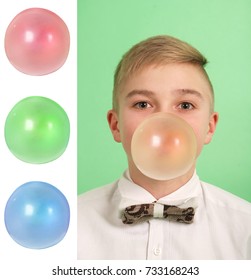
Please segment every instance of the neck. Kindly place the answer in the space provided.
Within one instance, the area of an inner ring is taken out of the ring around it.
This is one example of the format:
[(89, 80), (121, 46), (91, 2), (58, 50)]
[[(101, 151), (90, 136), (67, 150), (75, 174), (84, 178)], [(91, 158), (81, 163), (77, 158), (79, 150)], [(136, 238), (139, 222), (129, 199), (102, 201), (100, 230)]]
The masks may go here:
[(148, 177), (147, 177), (138, 170), (135, 166), (136, 165), (129, 165), (129, 170), (132, 181), (136, 184), (142, 187), (154, 196), (157, 200), (176, 191), (177, 190), (189, 181), (193, 175), (194, 174), (195, 166), (194, 166), (185, 174), (177, 178), (165, 181), (161, 181), (152, 179)]

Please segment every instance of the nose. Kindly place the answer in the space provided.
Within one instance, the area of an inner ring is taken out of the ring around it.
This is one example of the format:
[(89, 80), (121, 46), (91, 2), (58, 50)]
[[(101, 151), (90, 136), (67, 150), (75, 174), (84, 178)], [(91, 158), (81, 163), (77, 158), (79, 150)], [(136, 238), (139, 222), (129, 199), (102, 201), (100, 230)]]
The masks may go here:
[(170, 104), (166, 103), (167, 102), (163, 102), (161, 103), (157, 106), (155, 108), (154, 113), (168, 113), (177, 115), (177, 111), (176, 113), (175, 111)]

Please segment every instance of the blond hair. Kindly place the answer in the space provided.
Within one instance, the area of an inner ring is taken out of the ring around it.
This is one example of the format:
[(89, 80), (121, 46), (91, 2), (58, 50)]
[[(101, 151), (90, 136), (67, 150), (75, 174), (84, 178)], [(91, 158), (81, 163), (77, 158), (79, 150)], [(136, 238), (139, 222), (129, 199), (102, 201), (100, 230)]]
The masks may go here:
[(192, 64), (197, 65), (201, 68), (210, 86), (212, 94), (212, 102), (214, 101), (214, 97), (213, 88), (209, 78), (204, 68), (207, 63), (207, 59), (196, 49), (187, 43), (176, 38), (170, 36), (164, 35), (151, 37), (140, 42), (132, 47), (129, 51), (124, 54), (117, 67), (114, 76), (113, 99), (113, 109), (118, 111), (118, 102), (117, 97), (119, 93), (121, 87), (126, 81), (132, 75), (141, 70), (146, 66), (155, 65), (164, 65), (170, 63), (188, 63)]

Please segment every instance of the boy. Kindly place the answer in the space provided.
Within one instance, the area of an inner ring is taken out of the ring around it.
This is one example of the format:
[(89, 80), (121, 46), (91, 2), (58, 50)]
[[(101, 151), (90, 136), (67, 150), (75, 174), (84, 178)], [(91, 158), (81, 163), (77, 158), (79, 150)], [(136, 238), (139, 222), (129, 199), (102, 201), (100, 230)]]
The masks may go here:
[[(182, 118), (193, 128), (197, 141), (197, 159), (204, 145), (210, 143), (214, 134), (219, 116), (214, 110), (214, 97), (213, 88), (204, 67), (207, 61), (198, 51), (188, 44), (175, 38), (167, 36), (156, 36), (143, 41), (131, 48), (123, 57), (117, 67), (114, 78), (113, 103), (113, 109), (108, 112), (107, 119), (115, 141), (122, 143), (128, 159), (128, 169), (118, 181), (103, 187), (91, 191), (81, 195), (78, 200), (78, 259), (150, 259), (154, 260), (163, 259), (251, 259), (251, 204), (227, 192), (199, 180), (194, 164), (186, 174), (170, 180), (154, 180), (141, 173), (134, 163), (131, 154), (131, 139), (136, 128), (143, 120), (152, 114), (160, 112), (172, 113)], [(138, 218), (144, 211), (148, 216), (139, 221), (134, 223), (134, 212)], [(169, 215), (173, 211), (187, 216), (173, 219)], [(150, 206), (153, 212), (150, 218), (148, 214)], [(171, 209), (168, 214), (164, 214), (164, 209)]]

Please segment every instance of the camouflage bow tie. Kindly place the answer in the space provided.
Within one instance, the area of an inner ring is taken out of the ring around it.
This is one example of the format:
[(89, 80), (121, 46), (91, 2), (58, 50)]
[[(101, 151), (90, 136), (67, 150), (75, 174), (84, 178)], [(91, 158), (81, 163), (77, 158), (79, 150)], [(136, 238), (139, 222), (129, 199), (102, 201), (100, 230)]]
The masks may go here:
[(186, 223), (188, 224), (193, 222), (194, 214), (195, 212), (193, 207), (184, 208), (180, 208), (176, 206), (170, 205), (166, 205), (155, 203), (151, 203), (149, 204), (144, 204), (134, 205), (127, 207), (124, 211), (122, 215), (122, 222), (125, 224), (134, 224), (146, 221), (152, 218), (162, 218), (182, 223)]

